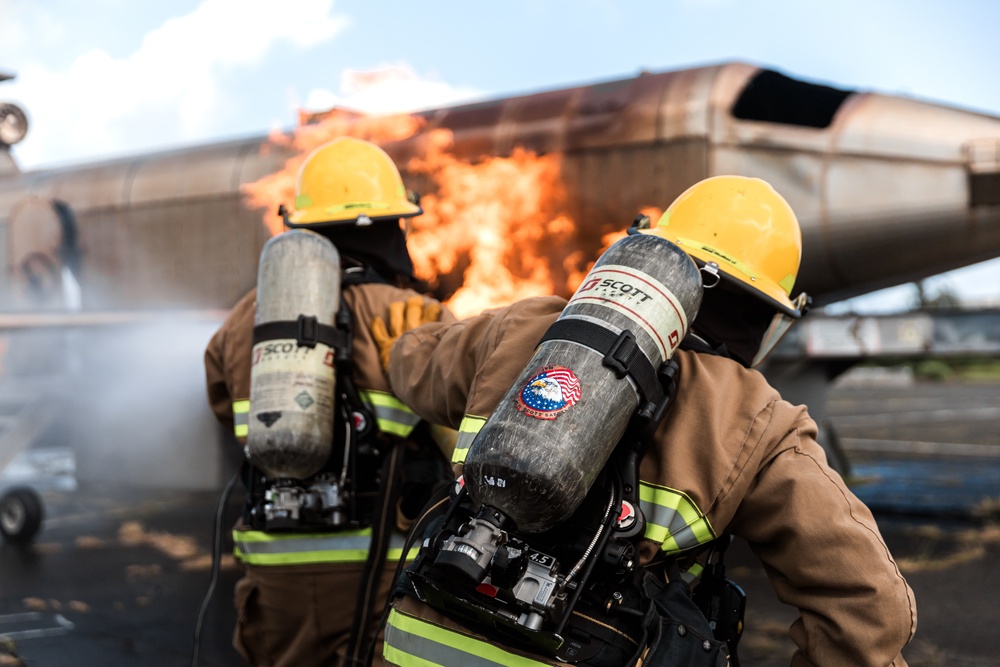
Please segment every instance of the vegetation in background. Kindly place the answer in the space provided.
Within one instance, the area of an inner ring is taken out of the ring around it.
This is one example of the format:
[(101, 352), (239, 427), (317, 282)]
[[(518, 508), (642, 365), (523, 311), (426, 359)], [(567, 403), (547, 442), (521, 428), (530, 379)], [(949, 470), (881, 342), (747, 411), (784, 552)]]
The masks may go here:
[(969, 356), (965, 357), (920, 359), (881, 359), (864, 362), (858, 366), (864, 367), (909, 368), (917, 381), (946, 382), (950, 381), (967, 382), (1000, 382), (1000, 359), (990, 356)]
[(911, 368), (915, 378), (919, 380), (938, 381), (958, 380), (963, 381), (995, 381), (1000, 380), (1000, 359), (992, 357), (959, 357), (951, 359), (937, 358), (911, 361), (907, 363)]

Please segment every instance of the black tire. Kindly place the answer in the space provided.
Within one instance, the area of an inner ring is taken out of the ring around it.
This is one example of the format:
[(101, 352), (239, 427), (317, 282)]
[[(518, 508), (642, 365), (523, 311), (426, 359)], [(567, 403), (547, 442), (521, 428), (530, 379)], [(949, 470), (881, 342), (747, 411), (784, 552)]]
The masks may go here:
[(30, 542), (40, 530), (43, 517), (43, 507), (41, 499), (36, 492), (27, 487), (15, 487), (8, 490), (0, 499), (0, 533), (7, 542), (14, 544), (24, 544)]

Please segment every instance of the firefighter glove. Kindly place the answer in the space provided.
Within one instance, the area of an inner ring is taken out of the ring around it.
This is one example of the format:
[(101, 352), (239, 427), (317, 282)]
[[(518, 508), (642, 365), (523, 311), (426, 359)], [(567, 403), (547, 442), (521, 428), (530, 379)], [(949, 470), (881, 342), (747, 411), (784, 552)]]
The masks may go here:
[(436, 301), (426, 301), (420, 296), (412, 296), (405, 302), (395, 302), (390, 304), (389, 311), (389, 322), (388, 327), (381, 316), (376, 316), (371, 323), (371, 333), (378, 347), (383, 370), (388, 371), (390, 352), (393, 344), (404, 332), (409, 331), (427, 323), (439, 321), (442, 306)]

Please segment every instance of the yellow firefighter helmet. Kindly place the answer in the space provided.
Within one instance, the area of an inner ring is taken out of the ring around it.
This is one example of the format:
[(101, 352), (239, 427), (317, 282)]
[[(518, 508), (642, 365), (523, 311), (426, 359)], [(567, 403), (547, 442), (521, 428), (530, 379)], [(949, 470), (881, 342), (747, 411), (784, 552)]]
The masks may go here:
[(410, 200), (398, 170), (389, 156), (379, 147), (369, 142), (350, 137), (340, 137), (316, 149), (307, 157), (300, 170), (297, 183), (294, 211), (287, 215), (286, 224), (290, 227), (303, 227), (331, 223), (347, 223), (366, 225), (375, 220), (407, 218), (421, 214), (423, 210)]
[(798, 272), (802, 250), (801, 233), (797, 219), (789, 204), (766, 181), (756, 178), (726, 175), (707, 178), (688, 188), (667, 209), (654, 227), (642, 231), (660, 236), (678, 245), (701, 266), (712, 263), (718, 266), (720, 273), (738, 287), (743, 287), (784, 314), (796, 318), (800, 317), (804, 298), (791, 299), (790, 295)]

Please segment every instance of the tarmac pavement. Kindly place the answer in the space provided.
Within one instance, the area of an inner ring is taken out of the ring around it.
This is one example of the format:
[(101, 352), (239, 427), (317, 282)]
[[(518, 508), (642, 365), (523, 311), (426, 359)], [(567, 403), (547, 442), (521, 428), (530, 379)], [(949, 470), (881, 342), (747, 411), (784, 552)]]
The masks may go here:
[[(904, 654), (912, 667), (1000, 665), (1000, 612), (1000, 414), (1000, 384), (851, 388), (833, 392), (830, 414), (852, 466), (849, 478), (855, 491), (875, 511), (880, 528), (916, 595), (919, 617), (917, 635)], [(211, 578), (211, 554), (221, 491), (175, 491), (81, 485), (73, 490), (43, 489), (47, 516), (36, 542), (27, 548), (0, 545), (0, 665), (143, 667), (192, 665), (196, 625)], [(729, 573), (748, 593), (747, 622), (740, 653), (742, 667), (786, 666), (794, 648), (786, 632), (796, 613), (776, 600), (765, 575), (745, 544), (735, 543), (727, 559)], [(222, 508), (221, 569), (201, 622), (198, 665), (243, 665), (229, 643), (235, 616), (232, 606), (232, 588), (240, 572), (230, 557), (232, 546), (228, 528), (235, 520), (240, 499), (238, 490)]]

